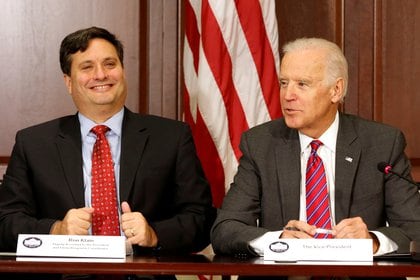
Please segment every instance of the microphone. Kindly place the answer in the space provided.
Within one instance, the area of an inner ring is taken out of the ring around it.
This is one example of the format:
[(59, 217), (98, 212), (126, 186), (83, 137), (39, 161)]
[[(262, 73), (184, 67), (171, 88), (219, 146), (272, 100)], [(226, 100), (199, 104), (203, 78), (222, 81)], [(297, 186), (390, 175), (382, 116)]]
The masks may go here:
[(395, 175), (404, 180), (416, 186), (417, 186), (418, 189), (420, 189), (420, 185), (412, 180), (398, 173), (393, 171), (391, 165), (385, 162), (379, 162), (377, 166), (378, 170), (381, 172), (385, 174), (390, 174)]
[[(416, 186), (420, 191), (420, 185), (412, 180), (398, 173), (393, 171), (391, 165), (385, 162), (379, 162), (377, 166), (378, 170), (383, 173), (386, 174), (390, 174), (395, 175)], [(420, 241), (416, 240), (414, 240), (410, 242), (410, 250), (411, 258), (415, 261), (420, 261)]]

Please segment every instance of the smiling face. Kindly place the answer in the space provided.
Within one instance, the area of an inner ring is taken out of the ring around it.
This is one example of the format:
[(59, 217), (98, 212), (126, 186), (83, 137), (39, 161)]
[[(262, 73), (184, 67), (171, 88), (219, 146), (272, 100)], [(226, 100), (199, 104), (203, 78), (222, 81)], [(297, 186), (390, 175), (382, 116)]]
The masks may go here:
[(315, 138), (320, 137), (325, 130), (331, 125), (334, 120), (340, 100), (343, 94), (343, 79), (340, 78), (329, 84), (327, 82), (326, 60), (327, 52), (323, 49), (310, 49), (288, 52), (285, 54), (281, 62), (280, 79), (281, 90), (280, 92), (282, 111), (286, 124), (291, 128), (295, 128), (306, 135)]
[(88, 47), (84, 52), (78, 51), (72, 55), (71, 71), (70, 76), (65, 74), (64, 79), (67, 88), (72, 97), (74, 102), (80, 113), (98, 123), (103, 122), (119, 111), (124, 105), (127, 93), (127, 89), (124, 69), (114, 46), (106, 40), (97, 38), (90, 41)]

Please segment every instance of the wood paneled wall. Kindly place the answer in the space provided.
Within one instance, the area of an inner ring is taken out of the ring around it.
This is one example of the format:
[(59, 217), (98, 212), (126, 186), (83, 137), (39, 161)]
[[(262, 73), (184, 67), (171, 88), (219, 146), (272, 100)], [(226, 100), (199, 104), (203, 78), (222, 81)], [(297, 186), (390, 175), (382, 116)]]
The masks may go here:
[[(420, 38), (416, 31), (416, 24), (420, 19), (420, 1), (412, 0), (275, 0), (278, 20), (280, 45), (295, 38), (316, 36), (332, 40), (342, 47), (349, 62), (350, 79), (349, 84), (349, 92), (342, 110), (350, 113), (398, 127), (405, 133), (408, 142), (407, 153), (413, 164), (415, 178), (420, 181), (420, 149), (417, 144), (420, 137), (420, 131), (417, 127), (420, 119), (420, 93), (417, 92), (416, 81), (420, 72)], [(138, 53), (133, 56), (139, 58), (138, 75), (134, 82), (138, 81), (138, 110), (143, 113), (150, 113), (178, 119), (182, 119), (182, 73), (181, 69), (183, 34), (183, 0), (166, 1), (162, 0), (143, 0), (138, 2), (138, 27), (129, 30), (129, 35), (138, 36)], [(99, 5), (105, 14), (107, 10), (124, 9), (131, 9), (130, 3), (138, 1), (123, 1), (119, 8), (112, 4), (105, 5), (92, 1), (94, 7)], [(22, 96), (6, 100), (10, 103), (26, 98), (27, 90), (14, 93)], [(84, 1), (72, 1), (72, 9), (80, 9), (86, 5)], [(66, 14), (61, 10), (64, 16), (51, 18), (48, 24), (58, 24)], [(22, 76), (13, 64), (11, 70), (9, 77)], [(35, 26), (42, 25), (43, 16), (34, 18)], [(33, 1), (23, 0), (6, 0), (9, 4), (14, 1), (20, 1), (28, 6)], [(9, 109), (4, 105), (1, 112), (3, 121)], [(6, 53), (11, 51), (0, 45), (0, 53)], [(8, 155), (2, 150), (0, 157), (4, 162)], [(45, 61), (40, 60), (37, 66), (42, 68)], [(53, 99), (48, 102), (61, 102), (60, 99)], [(43, 44), (38, 44), (41, 51)], [(29, 106), (28, 110), (36, 110)], [(73, 10), (67, 14), (74, 14)], [(95, 23), (95, 19), (88, 22)], [(131, 24), (124, 21), (124, 25)]]
[(420, 20), (420, 2), (415, 0), (400, 1), (396, 0), (374, 0), (368, 1), (360, 0), (344, 1), (344, 34), (345, 42), (344, 47), (346, 56), (349, 60), (350, 72), (349, 97), (346, 101), (345, 111), (397, 127), (403, 131), (407, 139), (407, 147), (406, 152), (413, 164), (413, 177), (420, 182), (420, 148), (418, 144), (420, 139), (420, 132), (418, 128), (420, 113), (418, 109), (420, 105), (420, 94), (417, 90), (417, 80), (420, 73), (420, 55), (418, 51), (420, 47), (420, 37), (416, 35), (416, 22)]
[(175, 1), (155, 0), (153, 1), (141, 1), (140, 8), (140, 74), (140, 92), (139, 108), (141, 113), (153, 114), (177, 119), (181, 119), (181, 65), (180, 61), (181, 57), (181, 53), (182, 35), (181, 12), (182, 1), (179, 0)]
[(0, 64), (2, 68), (0, 72), (0, 79), (2, 83), (0, 90), (0, 163), (6, 162), (13, 146), (15, 134), (17, 130), (67, 114), (74, 114), (76, 110), (64, 84), (63, 77), (59, 65), (59, 47), (62, 39), (71, 32), (94, 25), (104, 27), (117, 35), (123, 42), (125, 46), (125, 69), (128, 80), (129, 94), (127, 101), (127, 106), (134, 111), (138, 111), (138, 103), (139, 81), (138, 77), (139, 59), (138, 53), (139, 39), (139, 2), (130, 0), (39, 0), (1, 0), (0, 11)]
[(408, 143), (407, 152), (416, 168), (414, 170), (414, 175), (419, 182), (420, 180), (420, 92), (417, 83), (420, 79), (420, 38), (418, 29), (416, 27), (420, 26), (420, 2), (415, 0), (399, 1), (389, 0), (381, 2), (379, 6), (381, 14), (380, 23), (382, 27), (382, 31), (378, 48), (382, 55), (381, 66), (378, 70), (380, 79), (377, 79), (378, 90), (376, 94), (378, 102), (375, 102), (377, 115), (379, 120), (401, 128), (406, 135)]
[(341, 0), (319, 0), (315, 1), (309, 0), (276, 0), (276, 11), (278, 23), (280, 46), (289, 41), (302, 37), (321, 37), (335, 42), (342, 47), (342, 40), (343, 36), (342, 31), (342, 14), (343, 5)]

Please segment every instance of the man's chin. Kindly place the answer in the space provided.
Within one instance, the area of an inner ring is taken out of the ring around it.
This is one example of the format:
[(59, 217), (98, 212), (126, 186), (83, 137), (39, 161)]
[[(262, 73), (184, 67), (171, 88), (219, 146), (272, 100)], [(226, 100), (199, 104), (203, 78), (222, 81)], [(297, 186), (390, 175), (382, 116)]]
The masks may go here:
[(285, 122), (287, 126), (287, 127), (295, 129), (299, 129), (300, 127), (299, 123), (295, 120), (294, 119), (289, 117), (285, 117), (284, 120), (285, 118)]

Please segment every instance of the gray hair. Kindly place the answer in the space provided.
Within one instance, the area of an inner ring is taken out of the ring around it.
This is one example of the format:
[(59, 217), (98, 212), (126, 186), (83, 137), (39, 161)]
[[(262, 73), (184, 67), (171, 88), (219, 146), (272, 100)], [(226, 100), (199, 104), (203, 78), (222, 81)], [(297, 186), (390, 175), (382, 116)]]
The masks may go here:
[(320, 38), (300, 38), (293, 41), (286, 43), (283, 47), (283, 53), (285, 54), (289, 52), (308, 50), (319, 49), (323, 49), (327, 51), (326, 62), (326, 83), (329, 85), (333, 85), (338, 78), (343, 78), (344, 84), (344, 89), (343, 96), (341, 101), (342, 103), (347, 93), (348, 81), (348, 64), (346, 59), (340, 47), (334, 43), (324, 39)]

